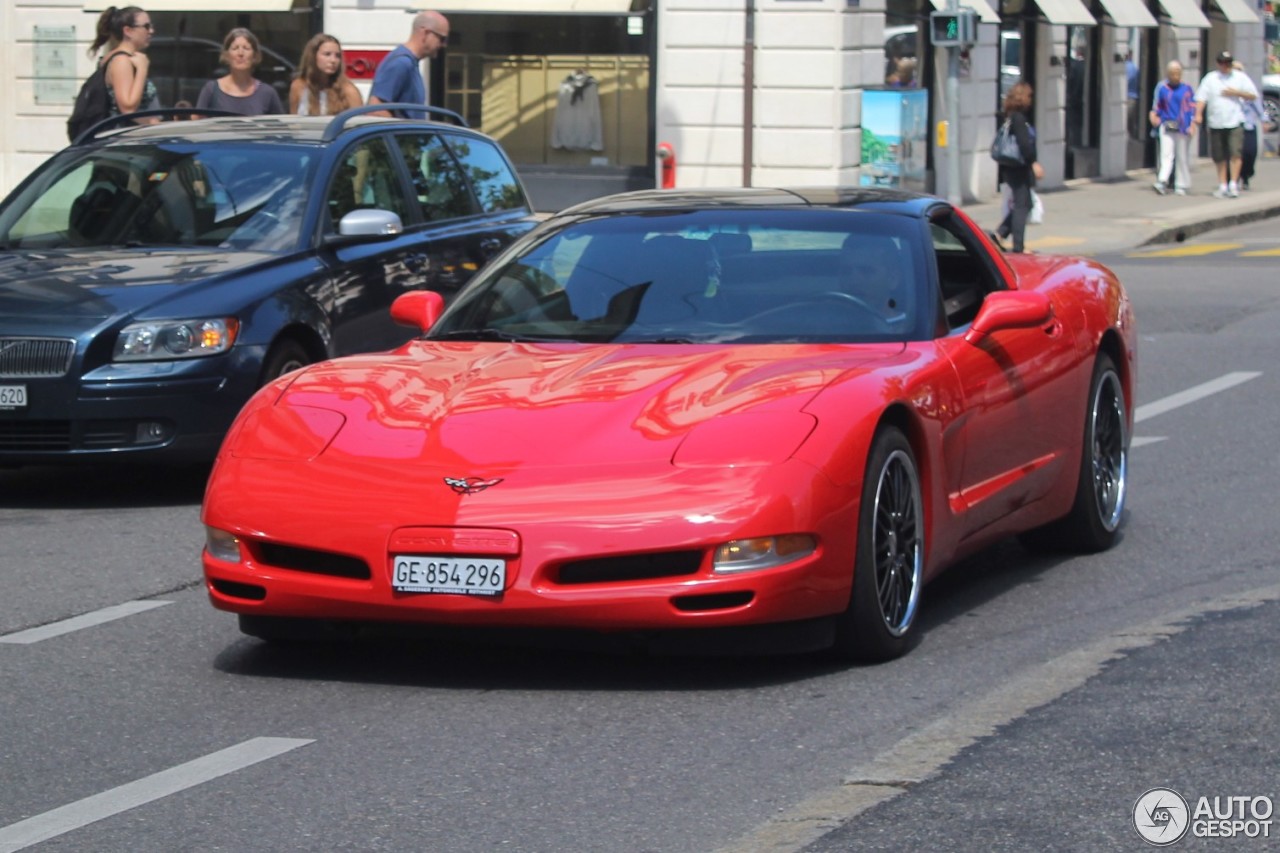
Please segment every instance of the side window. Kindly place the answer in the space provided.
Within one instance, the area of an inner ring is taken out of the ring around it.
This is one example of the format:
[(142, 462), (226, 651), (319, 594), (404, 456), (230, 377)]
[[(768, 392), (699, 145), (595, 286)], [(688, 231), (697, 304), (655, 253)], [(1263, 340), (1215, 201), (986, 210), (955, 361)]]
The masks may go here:
[(486, 140), (466, 137), (449, 136), (449, 145), (462, 163), (480, 204), (485, 212), (526, 208), (527, 203), (517, 180), (499, 149), (492, 143)]
[(401, 134), (396, 136), (396, 147), (408, 170), (419, 207), (425, 220), (433, 222), (464, 217), (478, 212), (461, 168), (454, 157), (436, 134)]
[(332, 230), (336, 231), (341, 218), (352, 210), (376, 208), (396, 213), (405, 223), (414, 221), (386, 143), (381, 137), (362, 141), (348, 150), (335, 173), (326, 197), (326, 201)]
[(936, 259), (943, 312), (949, 329), (954, 330), (968, 325), (975, 317), (986, 294), (997, 287), (994, 276), (988, 265), (978, 254), (978, 249), (965, 239), (960, 225), (946, 215), (931, 222), (929, 227)]

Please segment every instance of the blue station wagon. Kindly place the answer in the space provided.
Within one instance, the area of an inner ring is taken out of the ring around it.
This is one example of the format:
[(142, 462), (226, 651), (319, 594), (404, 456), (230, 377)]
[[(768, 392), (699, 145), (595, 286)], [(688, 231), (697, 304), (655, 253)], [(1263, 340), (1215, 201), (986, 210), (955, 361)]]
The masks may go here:
[(95, 129), (41, 166), (0, 205), (0, 466), (96, 458), (210, 459), (239, 408), (259, 386), (283, 373), (332, 356), (391, 348), (411, 338), (415, 331), (394, 325), (387, 310), (397, 295), (420, 288), (453, 295), (483, 264), (535, 224), (528, 197), (504, 151), (486, 135), (441, 121), (370, 117), (366, 106), (335, 117), (220, 117)]

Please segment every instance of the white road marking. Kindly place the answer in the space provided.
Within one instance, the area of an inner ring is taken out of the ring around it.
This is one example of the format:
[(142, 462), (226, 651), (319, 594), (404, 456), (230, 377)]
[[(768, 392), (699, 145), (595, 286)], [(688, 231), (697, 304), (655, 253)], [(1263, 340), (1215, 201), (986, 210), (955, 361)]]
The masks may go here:
[(1152, 444), (1167, 440), (1167, 436), (1148, 436), (1146, 437), (1134, 437), (1130, 443), (1130, 449)]
[(941, 773), (946, 765), (965, 748), (996, 733), (998, 728), (1054, 701), (1098, 675), (1107, 663), (1127, 656), (1131, 652), (1168, 639), (1184, 631), (1199, 616), (1254, 607), (1280, 599), (1280, 584), (1236, 594), (1229, 594), (1161, 617), (1140, 626), (1125, 629), (1010, 678), (1003, 686), (920, 728), (866, 763), (850, 770), (838, 787), (829, 788), (799, 802), (744, 837), (720, 848), (719, 853), (797, 853), (813, 842), (874, 807)]
[(1246, 371), (1230, 373), (1216, 379), (1138, 407), (1135, 411), (1134, 418), (1135, 423), (1148, 419), (1236, 386), (1261, 376), (1261, 372)]
[(0, 853), (12, 853), (112, 816), (212, 780), (314, 742), (306, 739), (259, 737), (248, 741), (32, 817), (0, 829)]
[(127, 602), (45, 625), (0, 636), (0, 644), (29, 644), (98, 625), (157, 608), (172, 603), (164, 600), (148, 600)]

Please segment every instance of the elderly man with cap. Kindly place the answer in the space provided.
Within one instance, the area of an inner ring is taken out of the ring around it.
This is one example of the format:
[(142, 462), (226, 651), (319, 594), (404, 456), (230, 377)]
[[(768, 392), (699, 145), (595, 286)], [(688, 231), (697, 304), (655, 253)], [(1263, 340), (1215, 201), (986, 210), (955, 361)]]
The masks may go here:
[[(426, 104), (426, 92), (419, 66), (421, 60), (435, 56), (448, 43), (449, 23), (443, 14), (432, 11), (423, 11), (415, 15), (408, 40), (391, 51), (379, 64), (375, 74), (368, 103), (403, 103)], [(396, 114), (400, 117), (420, 117), (420, 115), (407, 116), (397, 109)], [(372, 114), (390, 116), (391, 111), (380, 111)]]
[(1212, 195), (1219, 198), (1236, 197), (1240, 194), (1237, 181), (1241, 169), (1245, 118), (1243, 102), (1258, 99), (1257, 89), (1247, 75), (1233, 69), (1234, 58), (1230, 52), (1223, 50), (1216, 56), (1217, 70), (1204, 76), (1196, 92), (1197, 109), (1196, 124), (1208, 121), (1210, 154), (1218, 169), (1219, 187)]

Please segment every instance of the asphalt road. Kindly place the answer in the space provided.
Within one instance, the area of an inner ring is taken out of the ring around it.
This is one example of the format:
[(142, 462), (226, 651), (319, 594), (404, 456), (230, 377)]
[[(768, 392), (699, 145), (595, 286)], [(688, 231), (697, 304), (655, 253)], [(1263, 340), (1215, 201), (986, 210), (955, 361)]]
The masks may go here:
[[(1241, 257), (1242, 251), (1280, 248), (1266, 222), (1195, 241), (1242, 244), (1200, 257), (1108, 258), (1131, 287), (1142, 337), (1138, 423), (1125, 536), (1112, 552), (1087, 558), (1036, 558), (1011, 541), (969, 560), (926, 590), (923, 643), (901, 661), (877, 667), (841, 667), (816, 658), (650, 657), (574, 641), (556, 645), (386, 642), (321, 652), (268, 648), (238, 634), (233, 618), (210, 609), (198, 582), (200, 471), (32, 470), (0, 474), (0, 849), (87, 850), (776, 851), (870, 849), (1140, 849), (1128, 812), (1146, 789), (1165, 784), (1187, 795), (1280, 795), (1273, 768), (1275, 670), (1276, 606), (1280, 585), (1272, 541), (1277, 470), (1277, 257)], [(29, 629), (138, 600), (146, 603), (121, 618), (42, 638)]]

